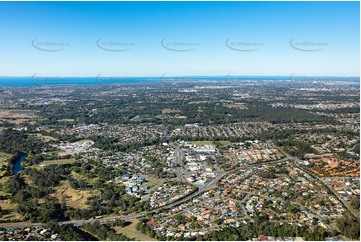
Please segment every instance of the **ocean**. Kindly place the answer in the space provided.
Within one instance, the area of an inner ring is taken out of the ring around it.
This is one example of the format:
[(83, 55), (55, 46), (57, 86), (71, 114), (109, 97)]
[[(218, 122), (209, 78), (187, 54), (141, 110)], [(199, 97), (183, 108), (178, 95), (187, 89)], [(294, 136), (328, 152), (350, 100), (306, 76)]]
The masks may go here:
[(164, 76), (160, 77), (107, 77), (103, 76), (91, 77), (42, 77), (38, 76), (18, 77), (0, 77), (0, 86), (4, 87), (17, 86), (30, 86), (53, 85), (88, 85), (111, 84), (121, 84), (144, 83), (155, 82), (178, 81), (257, 81), (266, 80), (275, 81), (284, 81), (288, 80), (301, 81), (310, 81), (321, 80), (328, 81), (326, 80), (339, 81), (352, 81), (359, 82), (359, 77), (314, 77), (306, 76), (308, 77), (296, 76), (186, 76), (168, 77)]

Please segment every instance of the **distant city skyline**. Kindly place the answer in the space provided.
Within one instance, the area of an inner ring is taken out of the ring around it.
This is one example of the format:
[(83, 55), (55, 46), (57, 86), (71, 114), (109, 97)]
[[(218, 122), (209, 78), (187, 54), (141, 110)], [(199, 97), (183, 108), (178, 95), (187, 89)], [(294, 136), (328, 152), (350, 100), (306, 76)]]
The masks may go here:
[(80, 77), (109, 76), (129, 77), (194, 76), (360, 76), (360, 23), (359, 2), (0, 2), (0, 55), (0, 76), (64, 76)]

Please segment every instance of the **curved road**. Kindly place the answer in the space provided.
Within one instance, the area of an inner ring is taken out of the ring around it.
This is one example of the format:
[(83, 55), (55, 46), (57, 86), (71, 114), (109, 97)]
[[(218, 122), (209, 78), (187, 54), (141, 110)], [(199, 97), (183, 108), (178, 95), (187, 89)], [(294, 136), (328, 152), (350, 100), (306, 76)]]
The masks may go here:
[[(282, 161), (290, 160), (294, 161), (296, 166), (301, 169), (296, 163), (300, 160), (285, 153), (286, 157), (282, 159), (274, 161), (265, 162), (254, 164), (246, 165), (227, 171), (220, 173), (210, 182), (206, 184), (197, 191), (192, 193), (173, 203), (157, 208), (147, 211), (135, 214), (126, 215), (110, 216), (105, 217), (96, 219), (78, 220), (66, 221), (59, 222), (59, 225), (72, 225), (79, 226), (96, 221), (104, 222), (111, 221), (116, 219), (129, 220), (142, 217), (150, 213), (157, 212), (161, 210), (165, 210), (170, 209), (188, 201), (198, 196), (204, 192), (214, 187), (216, 183), (224, 177), (231, 173), (241, 169), (259, 166), (266, 164), (284, 162)], [(38, 226), (43, 224), (35, 223), (30, 223), (22, 222), (20, 223), (8, 223), (0, 224), (0, 227), (21, 227)], [(314, 177), (332, 191), (336, 197), (350, 212), (354, 216), (356, 215), (350, 209), (348, 205), (344, 203), (343, 199), (338, 196), (324, 181), (314, 176), (311, 177)], [(310, 175), (308, 172), (304, 171)]]
[(100, 222), (104, 222), (113, 220), (117, 219), (128, 220), (136, 218), (142, 217), (149, 213), (157, 212), (160, 210), (165, 210), (170, 209), (188, 201), (208, 190), (215, 186), (216, 183), (224, 177), (231, 173), (236, 171), (236, 170), (253, 167), (262, 165), (264, 164), (277, 163), (285, 161), (289, 159), (288, 157), (279, 160), (260, 163), (242, 166), (231, 170), (220, 173), (210, 182), (206, 184), (197, 191), (188, 195), (177, 201), (173, 203), (154, 209), (136, 214), (126, 215), (112, 216), (106, 217), (99, 219), (79, 220), (67, 221), (59, 222), (60, 225), (71, 224), (78, 226), (80, 226), (86, 223), (90, 223), (99, 220)]
[(282, 149), (280, 148), (278, 148), (284, 155), (293, 161), (293, 164), (298, 168), (313, 178), (317, 180), (321, 183), (328, 189), (329, 189), (336, 198), (348, 211), (354, 218), (359, 218), (360, 216), (360, 214), (355, 212), (350, 206), (349, 204), (345, 202), (345, 201), (338, 193), (334, 191), (334, 189), (320, 178), (310, 173), (309, 172), (298, 165), (302, 160), (296, 157), (293, 157), (291, 156)]
[[(142, 217), (150, 213), (157, 212), (161, 210), (167, 210), (186, 202), (198, 196), (204, 192), (214, 187), (216, 183), (224, 177), (231, 173), (241, 169), (259, 166), (266, 164), (283, 162), (289, 159), (289, 156), (279, 160), (259, 163), (241, 166), (237, 168), (227, 171), (220, 173), (210, 182), (205, 185), (195, 192), (188, 195), (173, 203), (157, 208), (147, 211), (135, 214), (126, 215), (110, 216), (105, 217), (96, 219), (79, 220), (63, 221), (59, 222), (59, 225), (72, 225), (79, 226), (96, 221), (104, 222), (111, 221), (116, 219), (129, 220)], [(19, 223), (6, 223), (0, 224), (0, 227), (22, 227), (39, 226), (44, 224), (37, 223), (33, 223), (21, 222)]]

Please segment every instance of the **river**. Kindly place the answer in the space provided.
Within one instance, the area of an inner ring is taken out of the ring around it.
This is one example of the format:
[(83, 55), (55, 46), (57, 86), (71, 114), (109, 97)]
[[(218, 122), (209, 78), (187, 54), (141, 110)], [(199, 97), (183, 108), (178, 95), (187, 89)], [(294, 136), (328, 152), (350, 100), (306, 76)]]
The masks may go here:
[(23, 160), (27, 157), (27, 154), (23, 153), (20, 153), (17, 160), (15, 161), (14, 168), (13, 170), (15, 175), (21, 171), (23, 169), (21, 164)]

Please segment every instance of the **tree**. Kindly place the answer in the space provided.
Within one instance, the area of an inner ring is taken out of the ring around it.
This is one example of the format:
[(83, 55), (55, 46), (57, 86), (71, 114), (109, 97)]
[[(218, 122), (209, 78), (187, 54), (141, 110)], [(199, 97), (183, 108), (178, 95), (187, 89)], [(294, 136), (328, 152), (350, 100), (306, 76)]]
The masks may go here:
[(351, 202), (351, 206), (355, 209), (358, 209), (359, 211), (360, 207), (360, 199), (356, 197), (357, 198), (353, 198)]
[(360, 237), (360, 221), (347, 218), (342, 218), (344, 219), (339, 219), (337, 222), (337, 226), (341, 233), (347, 237), (353, 239), (359, 239)]

